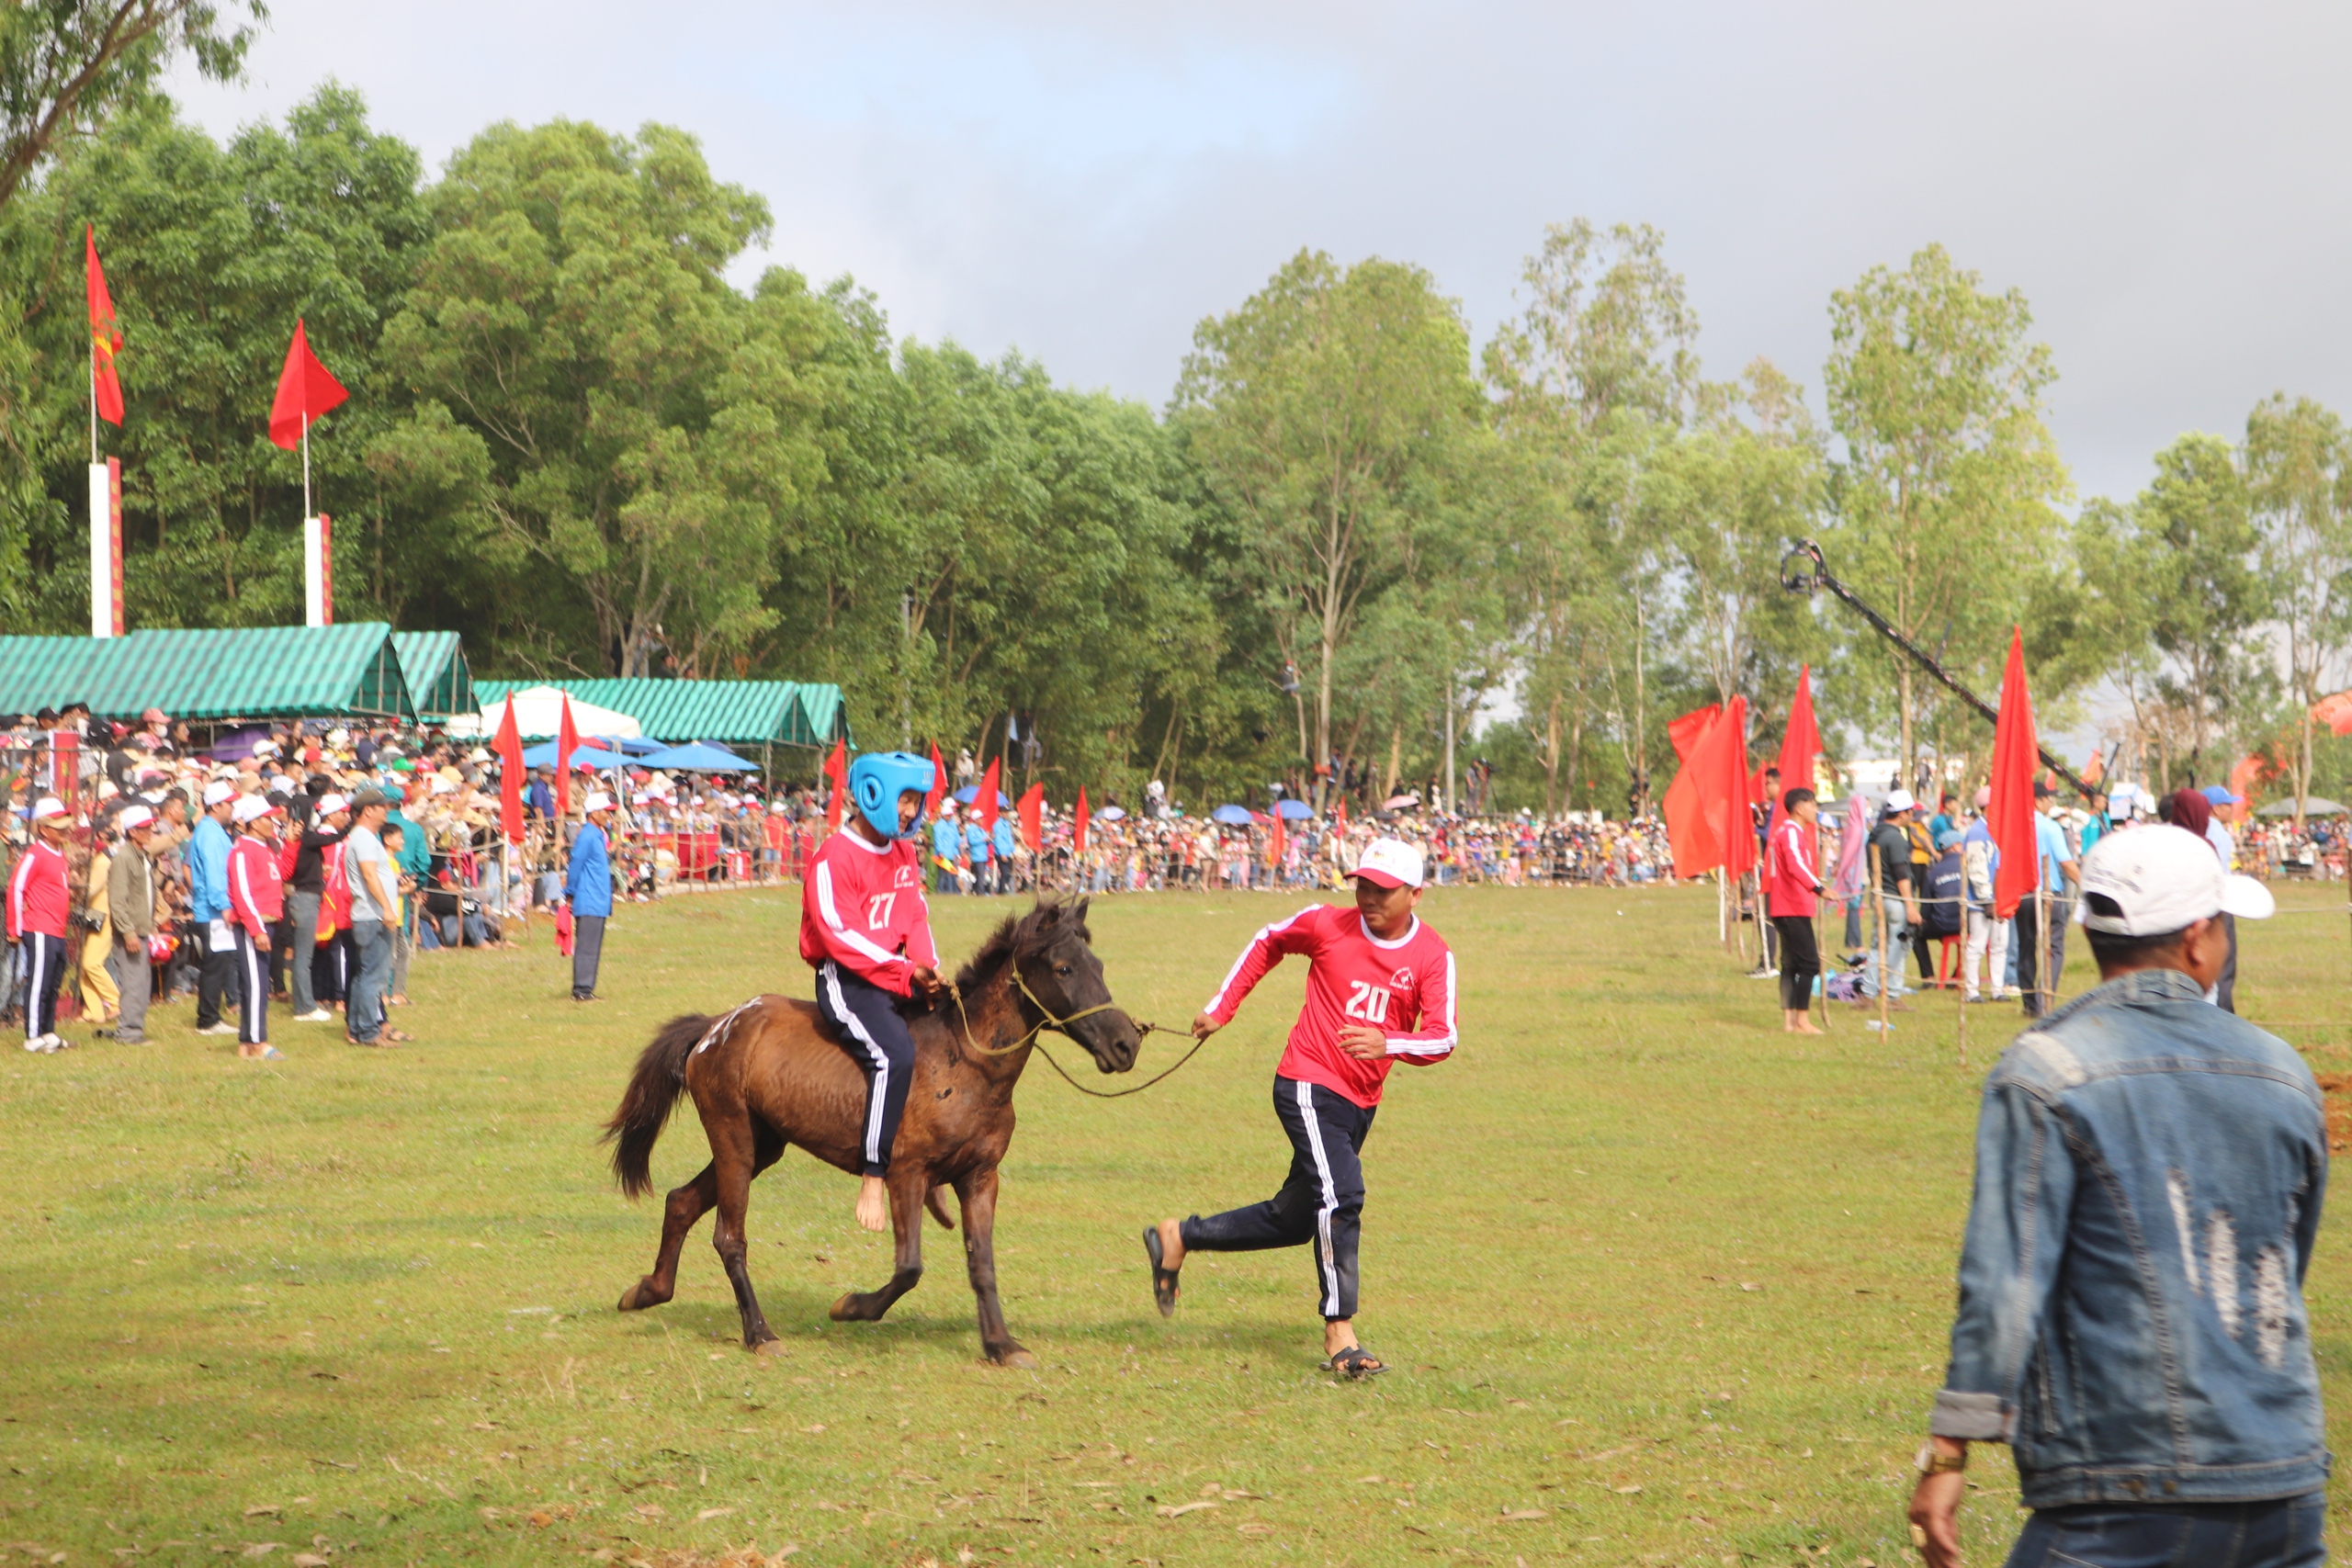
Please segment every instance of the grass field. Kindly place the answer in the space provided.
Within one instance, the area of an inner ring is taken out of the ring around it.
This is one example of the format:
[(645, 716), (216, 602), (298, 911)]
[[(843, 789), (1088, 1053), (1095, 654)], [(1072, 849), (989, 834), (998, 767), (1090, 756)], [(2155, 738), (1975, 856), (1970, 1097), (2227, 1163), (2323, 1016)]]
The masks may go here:
[[(278, 1025), (288, 1061), (259, 1069), (189, 1032), (187, 1005), (161, 1013), (154, 1044), (0, 1059), (15, 1190), (0, 1220), (0, 1545), (9, 1562), (684, 1562), (752, 1547), (798, 1563), (1818, 1563), (1902, 1562), (1907, 1466), (1940, 1371), (1978, 1083), (2015, 1025), (2012, 1009), (1974, 1010), (1970, 1066), (1957, 1065), (1951, 1008), (1926, 1003), (1883, 1038), (1842, 1007), (1821, 1042), (1779, 1034), (1773, 996), (1715, 946), (1710, 891), (1433, 891), (1423, 908), (1461, 956), (1463, 1050), (1445, 1066), (1398, 1072), (1368, 1146), (1363, 1333), (1399, 1371), (1344, 1388), (1314, 1369), (1320, 1345), (1304, 1253), (1196, 1258), (1172, 1324), (1153, 1313), (1136, 1232), (1146, 1221), (1264, 1197), (1287, 1160), (1267, 1094), (1298, 979), (1280, 971), (1196, 1062), (1147, 1096), (1082, 1100), (1037, 1064), (1023, 1086), (997, 1239), (1009, 1319), (1043, 1370), (981, 1366), (956, 1236), (928, 1228), (929, 1277), (881, 1325), (830, 1325), (826, 1303), (888, 1275), (887, 1243), (851, 1225), (849, 1179), (792, 1154), (752, 1190), (752, 1271), (788, 1353), (772, 1366), (747, 1358), (706, 1223), (689, 1247), (673, 1304), (625, 1317), (612, 1303), (650, 1263), (660, 1217), (611, 1190), (594, 1134), (655, 1023), (770, 988), (806, 993), (791, 891), (733, 893), (624, 910), (610, 932), (602, 1007), (572, 1008), (544, 924), (525, 951), (420, 957), (404, 1053), (351, 1051), (322, 1026)], [(1239, 895), (1098, 900), (1091, 920), (1115, 995), (1140, 1018), (1187, 1020), (1253, 928), (1295, 901)], [(2297, 888), (2282, 919), (2245, 930), (2243, 1011), (2286, 1021), (2324, 1073), (2352, 1067), (2344, 1005), (2352, 956), (2341, 891)], [(2352, 1416), (2352, 1256), (2337, 1205), (2311, 1285), (2335, 1427)], [(1966, 1524), (1973, 1561), (1995, 1562), (2018, 1518), (2003, 1454), (1988, 1451)], [(965, 952), (1009, 902), (941, 901), (942, 949)], [(656, 1154), (665, 1187), (706, 1157), (689, 1111)]]

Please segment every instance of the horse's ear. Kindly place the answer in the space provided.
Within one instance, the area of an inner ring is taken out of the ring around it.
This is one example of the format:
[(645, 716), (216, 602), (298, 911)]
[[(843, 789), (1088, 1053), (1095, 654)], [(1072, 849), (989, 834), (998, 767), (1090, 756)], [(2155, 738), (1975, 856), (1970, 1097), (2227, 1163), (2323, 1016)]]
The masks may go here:
[(1091, 896), (1080, 899), (1072, 910), (1076, 919), (1080, 924), (1084, 923), (1091, 906)]

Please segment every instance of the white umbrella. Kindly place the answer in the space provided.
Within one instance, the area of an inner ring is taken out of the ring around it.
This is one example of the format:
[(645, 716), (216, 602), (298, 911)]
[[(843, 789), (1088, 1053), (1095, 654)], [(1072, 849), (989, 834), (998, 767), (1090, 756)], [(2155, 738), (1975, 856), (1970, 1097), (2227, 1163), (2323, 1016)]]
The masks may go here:
[[(512, 691), (506, 698), (484, 707), (478, 716), (460, 716), (445, 727), (450, 735), (495, 735), (503, 723), (507, 704), (513, 704), (519, 737), (526, 739), (553, 738), (559, 734), (564, 693), (554, 686), (539, 685)], [(575, 732), (584, 745), (595, 740), (638, 739), (643, 732), (635, 717), (573, 698), (571, 706)]]

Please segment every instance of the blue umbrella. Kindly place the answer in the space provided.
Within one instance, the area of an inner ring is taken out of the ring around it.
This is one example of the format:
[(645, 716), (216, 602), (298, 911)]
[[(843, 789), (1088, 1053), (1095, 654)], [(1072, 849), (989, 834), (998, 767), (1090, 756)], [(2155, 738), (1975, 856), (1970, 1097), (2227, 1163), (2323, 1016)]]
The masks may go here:
[(720, 747), (707, 743), (696, 742), (651, 752), (639, 759), (639, 766), (671, 771), (708, 772), (749, 771), (754, 766)]
[[(575, 747), (571, 755), (571, 762), (575, 768), (583, 763), (600, 770), (624, 765), (628, 760), (621, 755), (582, 743)], [(557, 763), (557, 743), (550, 741), (523, 750), (522, 761), (526, 768), (552, 767)]]
[[(967, 786), (956, 793), (953, 798), (958, 805), (971, 805), (978, 799), (978, 786)], [(1012, 803), (1000, 790), (997, 797), (1000, 809), (1009, 809)]]
[(1277, 803), (1277, 813), (1284, 818), (1291, 820), (1310, 820), (1315, 815), (1312, 807), (1303, 801), (1292, 798), (1284, 798)]
[(1211, 814), (1212, 819), (1220, 824), (1235, 826), (1249, 826), (1252, 820), (1252, 815), (1247, 807), (1234, 804), (1227, 804), (1216, 807)]
[(632, 757), (648, 756), (667, 749), (667, 743), (660, 740), (639, 737), (607, 743), (608, 749), (616, 748), (625, 754)]

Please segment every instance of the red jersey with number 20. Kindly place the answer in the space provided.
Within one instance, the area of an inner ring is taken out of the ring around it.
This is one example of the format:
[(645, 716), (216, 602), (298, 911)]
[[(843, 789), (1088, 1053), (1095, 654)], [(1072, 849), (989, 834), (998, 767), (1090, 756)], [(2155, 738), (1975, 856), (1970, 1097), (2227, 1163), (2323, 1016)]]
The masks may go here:
[(805, 879), (800, 953), (813, 968), (831, 960), (842, 969), (900, 997), (910, 994), (912, 971), (915, 966), (937, 967), (937, 957), (922, 886), (920, 846), (914, 840), (898, 840), (877, 847), (847, 828), (830, 836), (811, 859)]
[[(1374, 940), (1355, 908), (1317, 904), (1258, 932), (1204, 1010), (1220, 1025), (1228, 1023), (1250, 991), (1285, 954), (1306, 954), (1310, 960), (1304, 1005), (1277, 1070), (1282, 1077), (1321, 1085), (1367, 1109), (1379, 1103), (1386, 1074), (1396, 1062), (1430, 1066), (1447, 1056), (1456, 1044), (1453, 957), (1444, 941), (1417, 917), (1405, 935), (1390, 942)], [(1340, 1031), (1351, 1025), (1379, 1028), (1388, 1039), (1388, 1055), (1369, 1062), (1351, 1055), (1340, 1044)]]

